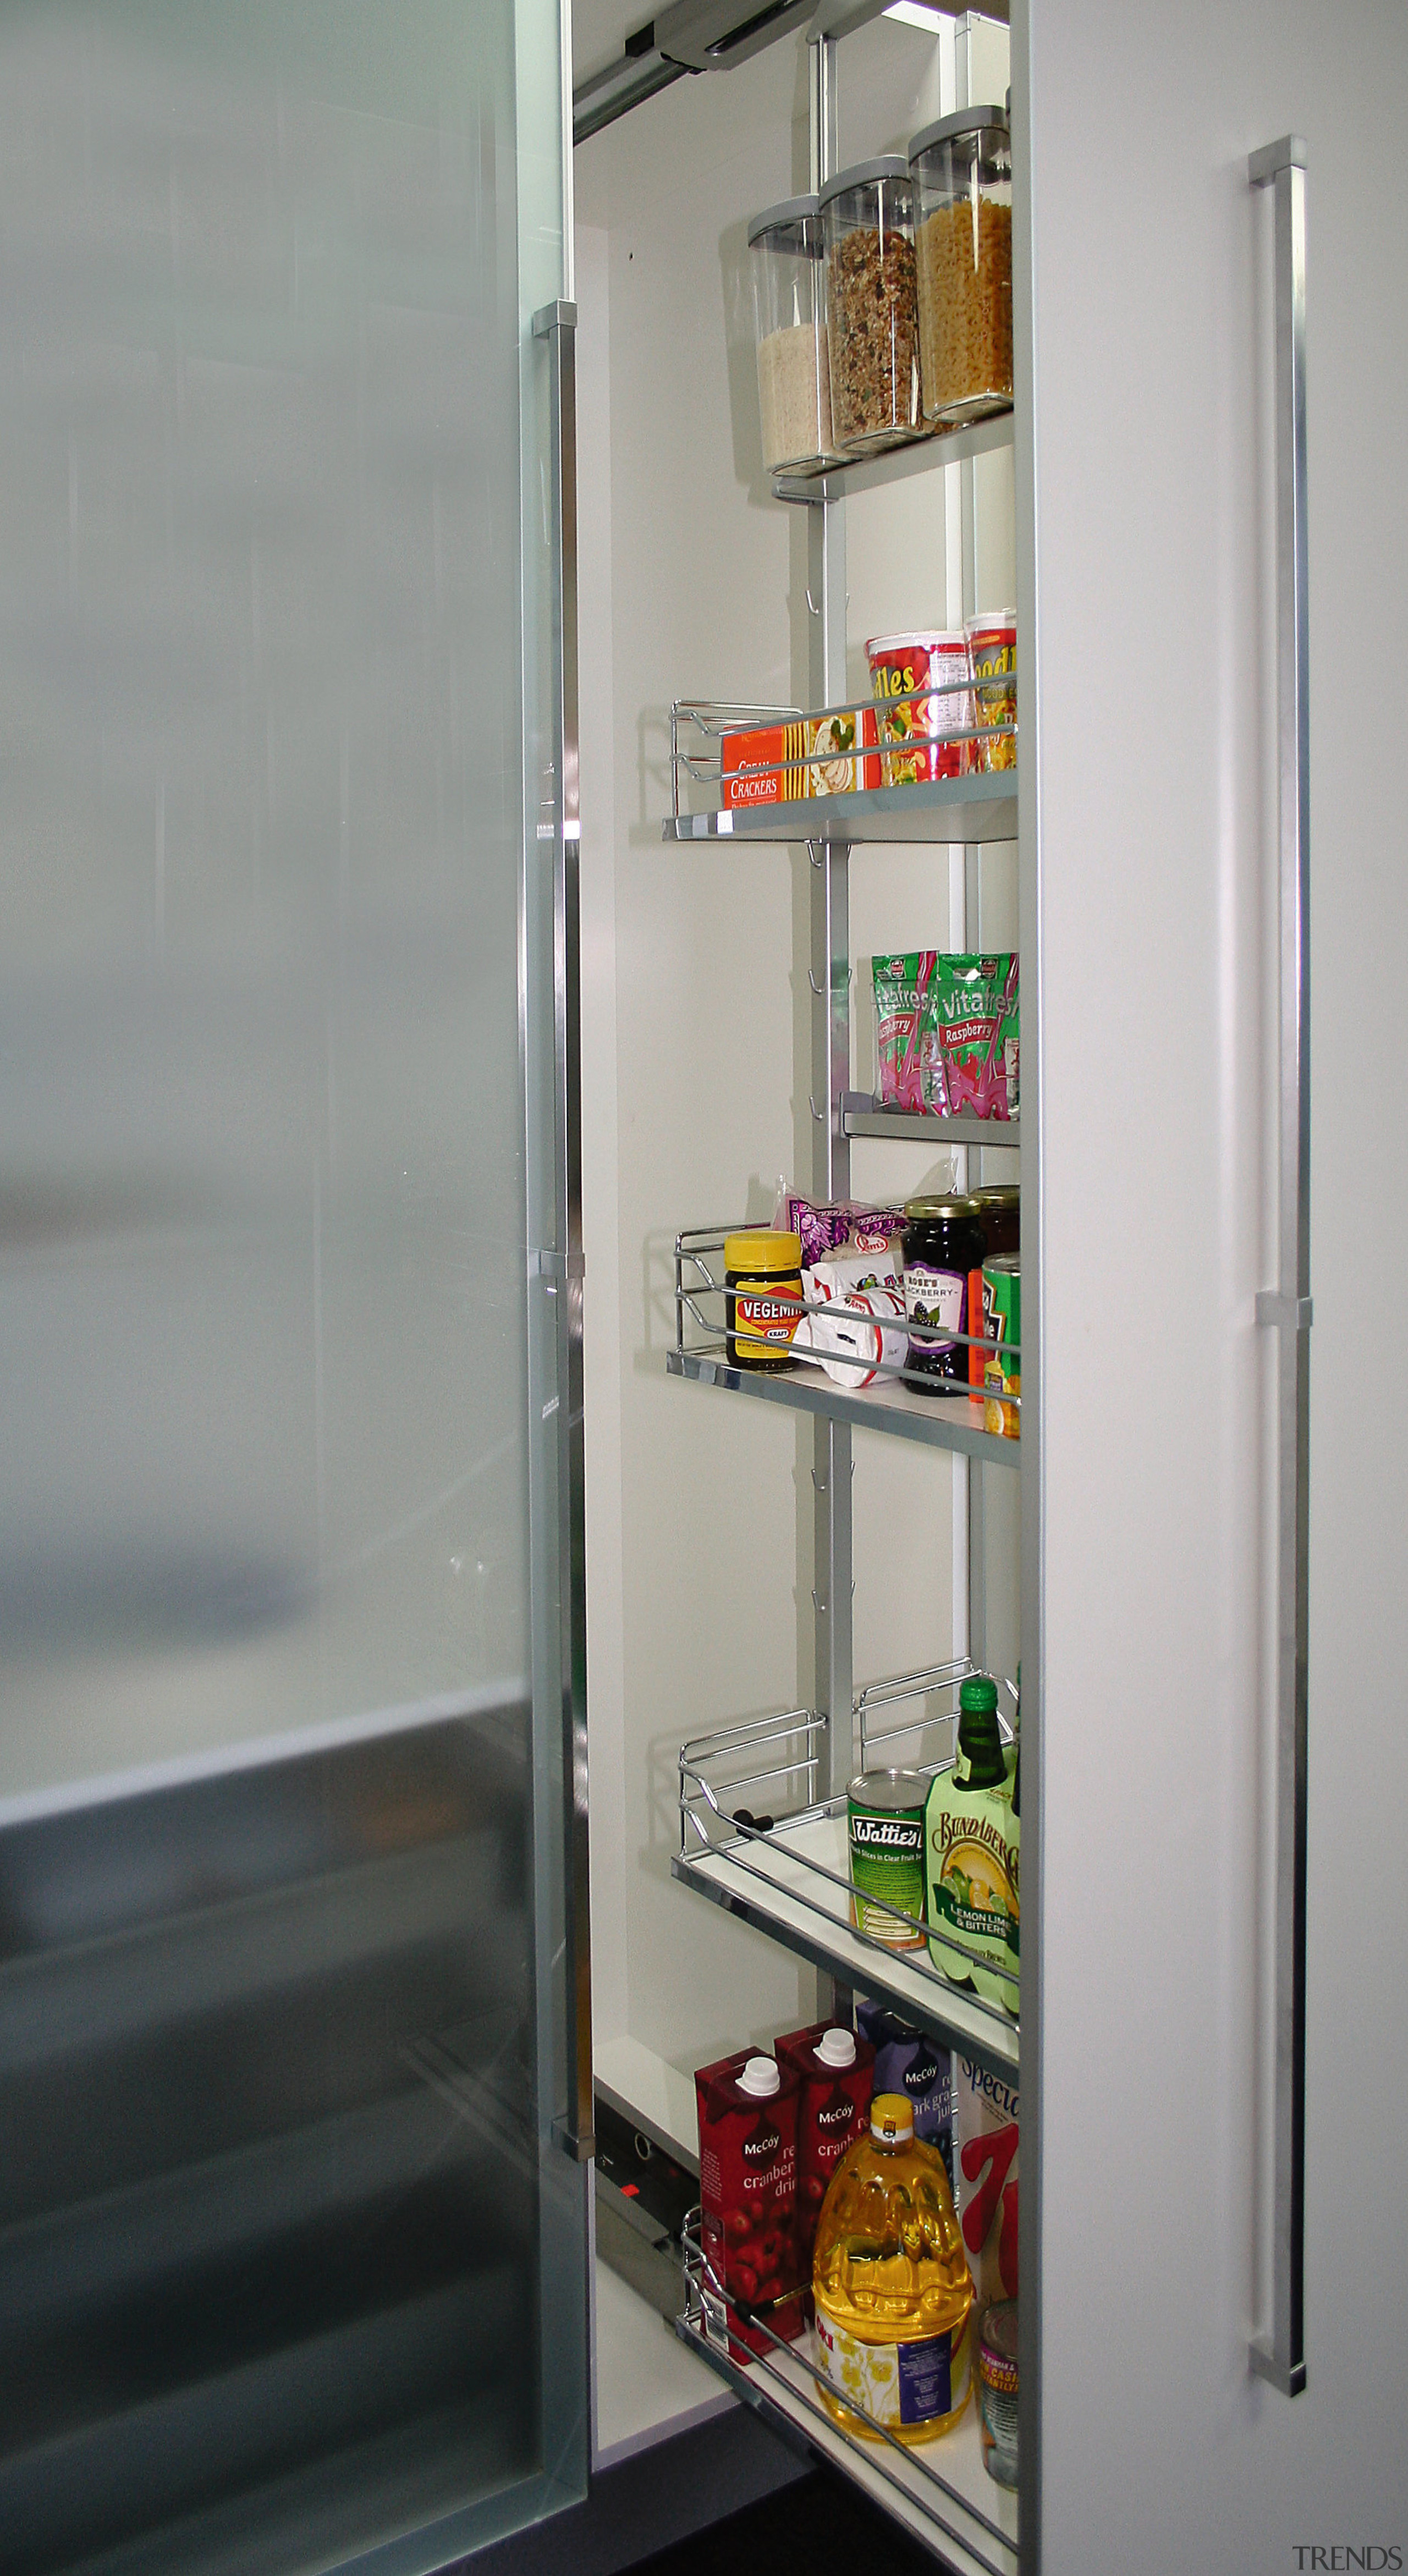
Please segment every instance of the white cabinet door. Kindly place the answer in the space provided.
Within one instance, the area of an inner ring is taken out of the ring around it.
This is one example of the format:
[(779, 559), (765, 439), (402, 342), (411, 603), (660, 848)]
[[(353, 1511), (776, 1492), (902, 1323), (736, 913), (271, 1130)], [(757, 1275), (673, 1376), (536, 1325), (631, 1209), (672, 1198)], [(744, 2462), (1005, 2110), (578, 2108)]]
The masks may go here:
[[(1408, 2049), (1404, 1980), (1405, 1376), (1394, 1317), (1408, 1246), (1398, 1030), (1408, 978), (1408, 886), (1393, 691), (1408, 643), (1402, 463), (1408, 360), (1408, 208), (1396, 138), (1408, 119), (1408, 20), (1391, 6), (1125, 10), (1104, 0), (1029, 0), (1013, 15), (1018, 167), (1030, 167), (1031, 249), (1017, 406), (1036, 509), (1022, 536), (1025, 909), (1022, 949), (1040, 953), (1040, 1030), (1023, 1032), (1039, 1098), (1025, 1109), (1026, 1409), (1032, 1562), (1025, 1664), (1041, 1764), (1026, 1897), (1039, 1908), (1039, 1976), (1023, 1980), (1025, 2322), (1041, 2385), (1025, 2430), (1043, 2576), (1175, 2566), (1265, 2576), (1307, 2567), (1396, 2566), (1408, 2552), (1408, 2465), (1399, 2425), (1408, 2246), (1396, 2160)], [(1305, 2394), (1289, 2400), (1249, 2374), (1248, 2341), (1266, 2325), (1274, 2250), (1270, 2153), (1273, 1336), (1255, 1322), (1255, 1294), (1275, 1284), (1276, 831), (1270, 205), (1248, 188), (1248, 154), (1292, 132), (1307, 142), (1312, 1148)]]

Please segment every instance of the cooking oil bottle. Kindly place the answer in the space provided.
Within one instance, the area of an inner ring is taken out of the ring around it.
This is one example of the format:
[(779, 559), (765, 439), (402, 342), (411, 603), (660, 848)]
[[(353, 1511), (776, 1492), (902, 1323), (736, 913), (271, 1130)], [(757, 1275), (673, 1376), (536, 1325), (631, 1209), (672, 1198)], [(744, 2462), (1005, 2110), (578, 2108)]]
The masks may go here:
[(922, 2443), (946, 2431), (963, 2411), (969, 2392), (969, 2322), (973, 2288), (943, 2160), (936, 2149), (914, 2138), (912, 2104), (903, 2095), (879, 2094), (872, 2100), (869, 2130), (853, 2141), (836, 2169), (820, 2213), (813, 2263), (815, 2318), (826, 2406), (837, 2423), (851, 2433), (868, 2434), (867, 2417), (903, 2443)]

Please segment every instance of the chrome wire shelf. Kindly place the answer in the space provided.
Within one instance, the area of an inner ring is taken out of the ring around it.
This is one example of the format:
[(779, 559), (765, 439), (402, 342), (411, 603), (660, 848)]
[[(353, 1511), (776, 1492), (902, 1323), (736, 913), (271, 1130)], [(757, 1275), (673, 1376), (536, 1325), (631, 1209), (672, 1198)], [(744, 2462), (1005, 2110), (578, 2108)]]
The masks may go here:
[[(883, 698), (851, 700), (811, 710), (701, 698), (676, 700), (671, 709), (671, 813), (661, 828), (666, 841), (745, 837), (776, 841), (993, 841), (1017, 837), (1016, 723), (1009, 713), (1018, 685), (1016, 669), (998, 674), (965, 674)], [(973, 765), (959, 776), (886, 782), (885, 767), (938, 747), (927, 731), (898, 735), (893, 730), (899, 711), (951, 701), (958, 719), (942, 737), (943, 747)], [(725, 773), (725, 746), (729, 735), (769, 726), (796, 728), (796, 741), (773, 760), (750, 760)], [(845, 746), (819, 740), (819, 727), (849, 726)], [(685, 798), (694, 786), (709, 794), (707, 810), (686, 811)], [(859, 782), (850, 788), (836, 783), (837, 770)], [(1008, 766), (987, 766), (993, 758), (1011, 759)]]
[[(823, 1713), (795, 1709), (746, 1721), (684, 1743), (679, 1754), (680, 1849), (671, 1861), (673, 1876), (834, 1975), (850, 1988), (887, 2001), (906, 2019), (995, 2071), (1010, 2077), (1018, 2069), (1020, 2025), (999, 2006), (949, 1980), (930, 1961), (924, 1924), (878, 1899), (866, 1898), (925, 1947), (899, 1949), (853, 1923), (846, 1795), (817, 1795), (829, 1722)], [(894, 1744), (909, 1742), (903, 1765), (931, 1780), (953, 1765), (958, 1686), (978, 1669), (965, 1657), (868, 1686), (856, 1695), (853, 1712), (859, 1768), (895, 1763)], [(928, 1740), (934, 1728), (946, 1730), (942, 1751), (932, 1758)], [(966, 1952), (968, 1944), (946, 1931), (945, 1945)]]
[(1017, 2497), (988, 2478), (983, 2466), (975, 2394), (953, 2430), (921, 2449), (902, 2444), (842, 2390), (831, 2391), (856, 2429), (830, 2415), (821, 2392), (831, 2386), (819, 2367), (814, 2329), (806, 2328), (796, 2344), (778, 2337), (761, 2315), (751, 2321), (768, 2349), (745, 2361), (731, 2356), (723, 2291), (701, 2245), (701, 2214), (696, 2209), (684, 2223), (685, 2303), (675, 2331), (785, 2439), (842, 2469), (961, 2576), (1017, 2576)]
[[(728, 1358), (723, 1252), (728, 1235), (749, 1230), (741, 1225), (681, 1230), (675, 1242), (676, 1341), (666, 1356), (667, 1373), (795, 1409), (806, 1410), (1014, 1468), (1020, 1465), (1020, 1440), (984, 1428), (984, 1402), (966, 1378), (940, 1382), (882, 1358), (874, 1363), (827, 1351), (828, 1362), (854, 1370), (855, 1383), (836, 1381), (818, 1364), (803, 1360), (776, 1374), (737, 1365)], [(946, 1337), (964, 1349), (995, 1350), (999, 1345), (958, 1333)], [(801, 1300), (805, 1315), (827, 1313), (828, 1301)], [(1003, 1400), (1020, 1411), (1020, 1396), (1007, 1395)], [(951, 1123), (935, 1119), (934, 1131), (944, 1133)], [(1014, 1344), (1003, 1348), (1020, 1358), (1020, 1347)]]

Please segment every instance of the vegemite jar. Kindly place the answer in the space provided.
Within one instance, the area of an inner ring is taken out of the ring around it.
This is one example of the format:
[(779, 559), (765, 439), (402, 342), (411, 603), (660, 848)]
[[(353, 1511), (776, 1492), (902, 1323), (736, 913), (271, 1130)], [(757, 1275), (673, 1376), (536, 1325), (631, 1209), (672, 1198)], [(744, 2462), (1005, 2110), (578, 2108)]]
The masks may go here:
[(802, 1319), (801, 1244), (798, 1234), (756, 1229), (727, 1236), (724, 1247), (726, 1302), (727, 1356), (729, 1365), (767, 1373), (781, 1372), (794, 1365), (790, 1345)]
[(986, 1243), (973, 1199), (967, 1196), (918, 1198), (905, 1203), (905, 1226), (901, 1239), (905, 1306), (909, 1337), (906, 1371), (933, 1392), (952, 1381), (967, 1381), (969, 1373), (966, 1345), (953, 1337), (968, 1333), (969, 1273), (981, 1267)]

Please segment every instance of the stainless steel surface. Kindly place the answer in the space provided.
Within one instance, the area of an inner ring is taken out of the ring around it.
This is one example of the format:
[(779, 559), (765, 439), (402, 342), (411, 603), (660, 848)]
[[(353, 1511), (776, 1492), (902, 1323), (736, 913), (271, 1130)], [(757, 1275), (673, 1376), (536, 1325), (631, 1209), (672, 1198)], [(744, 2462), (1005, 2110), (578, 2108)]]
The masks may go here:
[(625, 53), (615, 62), (592, 75), (573, 91), (573, 142), (577, 146), (645, 100), (686, 75), (686, 66), (669, 61), (652, 43), (634, 53)]
[(1280, 904), (1279, 1010), (1278, 1271), (1276, 1289), (1257, 1298), (1257, 1322), (1277, 1332), (1277, 1565), (1276, 1644), (1274, 2222), (1270, 2334), (1252, 2344), (1252, 2368), (1288, 2396), (1306, 2386), (1303, 2307), (1305, 2071), (1310, 1277), (1310, 1184), (1309, 715), (1305, 362), (1305, 143), (1292, 134), (1250, 156), (1248, 174), (1252, 188), (1274, 187), (1278, 789)]
[[(1001, 2495), (979, 2467), (970, 2491), (951, 2473), (956, 2453), (943, 2441), (921, 2450), (900, 2443), (886, 2428), (877, 2426), (847, 2394), (822, 2378), (809, 2331), (794, 2345), (777, 2336), (763, 2318), (758, 2319), (768, 2349), (744, 2364), (729, 2357), (724, 2291), (704, 2252), (698, 2215), (692, 2212), (683, 2232), (686, 2299), (676, 2330), (742, 2397), (795, 2437), (799, 2431), (823, 2460), (834, 2465), (838, 2456), (851, 2475), (880, 2492), (879, 2499), (906, 2524), (918, 2517), (926, 2539), (944, 2561), (966, 2571), (970, 2565), (993, 2576), (1015, 2576), (1018, 2560), (1015, 2540), (995, 2517), (1002, 2509)], [(819, 2393), (824, 2383), (855, 2416), (857, 2429), (854, 2435), (828, 2415)]]
[(594, 2154), (588, 1815), (583, 1397), (583, 1274), (581, 1181), (579, 882), (580, 837), (578, 679), (575, 305), (559, 301), (536, 312), (532, 326), (549, 365), (552, 473), (551, 508), (556, 557), (551, 636), (555, 787), (551, 796), (555, 1058), (554, 1241), (538, 1258), (550, 1260), (553, 1275), (538, 1271), (555, 1305), (559, 1403), (553, 1422), (556, 1462), (566, 1898), (564, 1924), (569, 2018), (566, 2109), (553, 2120), (554, 2138), (579, 2162)]
[(1020, 1151), (1020, 1120), (983, 1120), (966, 1113), (944, 1115), (904, 1112), (883, 1107), (872, 1094), (847, 1091), (841, 1099), (841, 1124), (847, 1136), (918, 1142), (933, 1148), (947, 1142), (976, 1146), (986, 1151), (1015, 1152)]
[(871, 457), (834, 465), (810, 475), (780, 468), (771, 478), (774, 497), (790, 503), (820, 503), (887, 486), (955, 461), (993, 452), (1013, 444), (1012, 413), (1003, 411), (973, 423), (919, 438)]
[[(843, 839), (830, 839), (810, 846), (808, 998), (812, 1117), (811, 1187), (821, 1204), (850, 1196), (850, 1149), (839, 1116), (839, 1101), (850, 1079), (849, 847)], [(812, 1687), (818, 1711), (830, 1721), (821, 1740), (825, 1792), (839, 1791), (849, 1776), (853, 1624), (852, 1535), (852, 1450), (850, 1425), (832, 1413), (816, 1413), (812, 1435)], [(846, 689), (846, 514), (843, 500), (812, 510), (807, 521), (808, 604), (806, 690), (809, 705), (828, 708)], [(840, 162), (839, 67), (836, 44), (825, 35), (809, 44), (809, 165), (818, 191), (834, 176)]]
[(854, 1392), (833, 1383), (811, 1367), (799, 1367), (783, 1377), (730, 1368), (721, 1355), (669, 1349), (666, 1354), (666, 1373), (703, 1385), (721, 1388), (767, 1403), (827, 1416), (854, 1427), (876, 1430), (938, 1448), (984, 1458), (1011, 1471), (1020, 1468), (1021, 1442), (985, 1432), (975, 1407), (972, 1421), (963, 1419), (958, 1402), (942, 1407), (891, 1384)]
[(816, 195), (841, 166), (839, 135), (839, 61), (835, 42), (814, 23), (809, 32), (809, 188)]
[(667, 841), (747, 839), (786, 844), (828, 839), (853, 845), (880, 843), (951, 843), (980, 835), (985, 842), (1016, 839), (1018, 800), (1015, 772), (1002, 772), (873, 789), (839, 796), (782, 802), (762, 808), (665, 817), (661, 835)]
[(573, 93), (573, 138), (578, 144), (686, 73), (700, 74), (736, 66), (777, 41), (806, 18), (812, 0), (676, 0), (627, 39), (621, 57), (582, 82)]
[(1020, 1486), (1020, 1643), (1023, 1735), (1021, 2004), (1025, 2041), (1023, 2062), (1019, 2268), (1025, 2288), (1019, 2306), (1021, 2415), (1019, 2486), (1023, 2576), (1043, 2576), (1044, 2302), (1043, 2268), (1045, 2035), (1043, 2005), (1044, 1927), (1044, 1754), (1043, 1687), (1046, 1543), (1040, 1331), (1044, 1309), (1042, 1022), (1043, 1005), (1041, 712), (1037, 564), (1036, 356), (1031, 199), (1030, 0), (1017, 0), (1012, 27), (1011, 68), (1015, 536), (1019, 643), (1028, 659), (1020, 763), (1025, 782), (1018, 847), (1018, 949), (1027, 966), (1022, 1032), (1024, 1121), (1032, 1131), (1023, 1164), (1022, 1229), (1023, 1428)]

